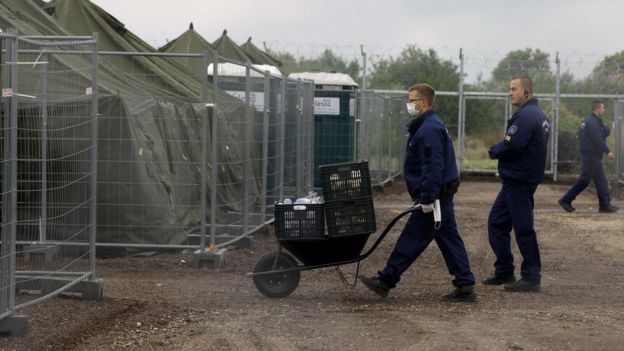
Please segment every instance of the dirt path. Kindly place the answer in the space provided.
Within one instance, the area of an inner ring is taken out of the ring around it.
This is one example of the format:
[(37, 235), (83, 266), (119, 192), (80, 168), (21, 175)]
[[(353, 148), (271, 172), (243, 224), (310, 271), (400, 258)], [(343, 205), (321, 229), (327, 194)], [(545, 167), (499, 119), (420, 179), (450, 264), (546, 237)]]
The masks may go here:
[[(261, 256), (275, 249), (272, 236), (259, 235), (253, 238), (253, 249), (228, 251), (226, 267), (218, 271), (190, 268), (191, 254), (161, 254), (153, 257), (98, 260), (98, 276), (105, 281), (105, 299), (100, 302), (88, 302), (70, 298), (58, 298), (23, 310), (30, 318), (30, 329), (25, 337), (0, 339), (0, 349), (7, 350), (330, 350), (624, 350), (624, 213), (606, 215), (597, 213), (595, 196), (586, 193), (576, 202), (577, 212), (570, 214), (561, 211), (556, 202), (565, 189), (555, 185), (541, 185), (536, 196), (536, 223), (543, 261), (542, 294), (510, 294), (497, 287), (476, 286), (480, 301), (472, 304), (443, 303), (439, 297), (452, 288), (438, 248), (432, 245), (407, 272), (398, 287), (385, 299), (378, 298), (359, 284), (352, 290), (344, 286), (332, 268), (302, 272), (301, 283), (291, 296), (283, 299), (267, 299), (256, 290), (250, 278), (244, 276)], [(493, 257), (487, 241), (486, 221), (489, 208), (499, 188), (498, 183), (464, 182), (455, 203), (459, 226), (467, 247), (474, 272), (479, 280), (491, 272)], [(375, 199), (378, 227), (382, 227), (409, 203), (402, 192), (402, 183)], [(402, 225), (398, 225), (372, 255), (362, 263), (361, 271), (370, 274), (383, 266)], [(342, 267), (350, 278), (356, 272), (353, 266)]]

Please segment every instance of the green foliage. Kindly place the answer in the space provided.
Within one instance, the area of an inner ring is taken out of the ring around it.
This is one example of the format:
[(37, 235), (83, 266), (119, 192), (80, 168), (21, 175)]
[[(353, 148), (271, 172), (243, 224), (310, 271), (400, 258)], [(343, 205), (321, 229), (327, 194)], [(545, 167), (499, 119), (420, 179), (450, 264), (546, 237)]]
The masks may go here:
[[(458, 67), (450, 61), (441, 59), (433, 49), (425, 50), (418, 48), (414, 45), (408, 45), (397, 58), (383, 59), (372, 64), (373, 70), (369, 82), (369, 87), (376, 89), (404, 90), (407, 97), (407, 89), (411, 86), (418, 83), (427, 83), (431, 85), (438, 91), (457, 91), (459, 83), (459, 76)], [(457, 99), (443, 99), (439, 96), (434, 105), (435, 109), (445, 121), (455, 121), (457, 114)]]
[(587, 92), (594, 93), (619, 94), (624, 90), (624, 50), (606, 57), (594, 67), (593, 71), (583, 83), (583, 87)]
[(315, 58), (309, 58), (301, 57), (297, 59), (295, 56), (290, 53), (284, 52), (270, 52), (271, 55), (283, 63), (281, 70), (284, 74), (289, 74), (295, 72), (330, 72), (343, 73), (347, 74), (357, 81), (359, 80), (361, 74), (360, 71), (361, 69), (359, 63), (355, 60), (347, 61), (335, 55), (332, 50), (327, 49)]
[(401, 53), (398, 58), (381, 59), (380, 61), (373, 63), (373, 73), (370, 79), (370, 86), (375, 89), (391, 89), (406, 90), (408, 87), (417, 83), (425, 82), (430, 84), (437, 90), (449, 90), (453, 91), (457, 90), (459, 82), (459, 76), (458, 67), (450, 61), (441, 59), (433, 49), (425, 50), (420, 49), (413, 45), (409, 45)]
[(551, 93), (555, 91), (555, 85), (556, 79), (555, 74), (551, 71), (549, 54), (544, 52), (539, 49), (528, 49), (516, 50), (510, 52), (501, 60), (493, 71), (492, 76), (488, 83), (491, 90), (500, 91), (507, 91), (510, 81), (513, 76), (528, 76), (533, 80), (534, 91), (545, 92)]

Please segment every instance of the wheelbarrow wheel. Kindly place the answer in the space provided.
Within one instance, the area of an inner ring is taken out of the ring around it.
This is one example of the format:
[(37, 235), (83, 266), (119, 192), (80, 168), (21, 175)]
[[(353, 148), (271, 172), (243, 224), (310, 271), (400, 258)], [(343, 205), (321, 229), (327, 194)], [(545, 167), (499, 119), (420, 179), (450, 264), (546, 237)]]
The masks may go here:
[[(282, 252), (274, 252), (261, 257), (254, 267), (254, 272), (279, 271), (274, 273), (254, 276), (253, 279), (255, 285), (259, 292), (270, 298), (282, 298), (291, 294), (298, 286), (300, 279), (300, 271), (296, 270), (285, 272), (278, 272), (281, 270), (297, 267), (297, 263), (293, 257), (286, 253)], [(277, 262), (274, 267), (275, 260), (278, 254)]]

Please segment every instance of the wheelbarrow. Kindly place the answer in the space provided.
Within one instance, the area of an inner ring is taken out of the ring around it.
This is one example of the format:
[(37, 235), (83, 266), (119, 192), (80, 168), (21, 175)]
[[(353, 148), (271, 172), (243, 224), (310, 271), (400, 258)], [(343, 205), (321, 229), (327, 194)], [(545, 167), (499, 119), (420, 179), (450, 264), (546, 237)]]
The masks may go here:
[[(373, 244), (366, 252), (362, 252), (371, 233), (365, 233), (353, 235), (337, 236), (323, 236), (325, 237), (299, 240), (290, 240), (278, 239), (278, 247), (277, 251), (265, 255), (258, 260), (252, 273), (246, 274), (252, 277), (258, 291), (269, 298), (283, 298), (288, 296), (298, 287), (301, 271), (330, 267), (336, 267), (341, 279), (345, 285), (350, 285), (340, 270), (339, 266), (356, 263), (358, 272), (360, 262), (369, 256), (378, 246), (397, 222), (406, 215), (421, 209), (421, 205), (417, 204), (403, 211), (391, 220)], [(434, 210), (435, 227), (439, 226), (441, 220), (439, 203), (436, 199)], [(354, 280), (352, 287), (357, 283), (357, 271)]]

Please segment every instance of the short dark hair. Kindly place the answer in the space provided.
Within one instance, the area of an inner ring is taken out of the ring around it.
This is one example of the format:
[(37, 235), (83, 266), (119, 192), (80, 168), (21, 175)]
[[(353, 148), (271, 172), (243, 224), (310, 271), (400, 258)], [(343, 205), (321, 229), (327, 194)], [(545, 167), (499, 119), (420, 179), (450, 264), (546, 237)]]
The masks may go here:
[(512, 80), (520, 80), (522, 85), (525, 90), (528, 90), (529, 94), (533, 95), (533, 84), (531, 78), (530, 78), (527, 76), (514, 76), (513, 75)]
[(601, 100), (593, 100), (591, 106), (591, 112), (595, 112), (600, 106), (600, 105), (604, 105), (604, 102)]
[(407, 92), (417, 91), (423, 98), (427, 100), (430, 106), (434, 106), (433, 105), (435, 101), (435, 92), (434, 88), (430, 85), (425, 83), (420, 83), (410, 87)]

